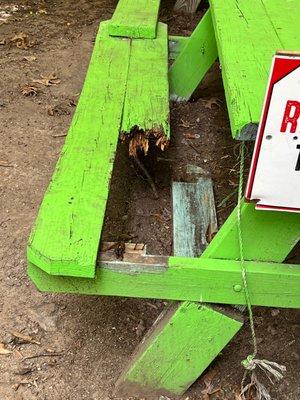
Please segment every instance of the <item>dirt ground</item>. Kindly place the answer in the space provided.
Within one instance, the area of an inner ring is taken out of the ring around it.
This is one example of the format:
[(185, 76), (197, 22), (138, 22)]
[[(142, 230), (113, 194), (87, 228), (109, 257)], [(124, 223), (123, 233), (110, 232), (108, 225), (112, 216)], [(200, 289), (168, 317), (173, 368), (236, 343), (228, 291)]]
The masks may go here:
[[(27, 277), (25, 252), (27, 239), (62, 146), (82, 86), (99, 21), (110, 18), (117, 2), (112, 0), (26, 0), (12, 1), (2, 0), (0, 6), (0, 291), (0, 400), (93, 400), (115, 400), (113, 393), (114, 383), (143, 335), (165, 306), (164, 302), (137, 299), (59, 295), (39, 293)], [(168, 152), (150, 155), (149, 170), (154, 175), (160, 201), (155, 200), (151, 189), (128, 159), (126, 147), (120, 143), (112, 184), (103, 239), (118, 240), (119, 235), (129, 235), (137, 241), (147, 243), (149, 253), (172, 254), (172, 231), (170, 185), (172, 179), (179, 179), (186, 163), (199, 165), (208, 171), (213, 178), (219, 223), (221, 225), (235, 203), (238, 178), (238, 146), (231, 138), (219, 69), (217, 63), (190, 103), (184, 104), (172, 104), (171, 115), (172, 141)], [(285, 378), (271, 390), (276, 400), (296, 400), (300, 399), (299, 378), (299, 312), (293, 310), (256, 308), (254, 312), (259, 346), (259, 356), (283, 364), (288, 368)], [(236, 400), (243, 372), (240, 361), (252, 351), (248, 323), (210, 367), (205, 376), (199, 379), (182, 398), (193, 400)], [(172, 0), (162, 4), (161, 19), (169, 24), (171, 34), (189, 35), (203, 14), (201, 10), (192, 17), (172, 14)], [(49, 86), (38, 84), (36, 96), (26, 96), (21, 92), (35, 90), (27, 86), (31, 81), (55, 74), (59, 79)], [(214, 394), (210, 394), (205, 390), (207, 381), (211, 383)], [(20, 333), (34, 338), (36, 342), (20, 337)], [(3, 355), (3, 347), (11, 352)], [(249, 145), (248, 160), (252, 152)], [(27, 35), (20, 38), (21, 31)]]

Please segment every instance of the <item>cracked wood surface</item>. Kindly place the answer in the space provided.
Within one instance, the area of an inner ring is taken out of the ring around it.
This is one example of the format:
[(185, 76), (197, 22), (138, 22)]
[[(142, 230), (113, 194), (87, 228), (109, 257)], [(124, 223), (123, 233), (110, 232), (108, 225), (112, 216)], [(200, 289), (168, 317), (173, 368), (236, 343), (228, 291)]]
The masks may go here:
[(155, 39), (132, 40), (128, 77), (121, 130), (124, 133), (129, 133), (135, 128), (140, 131), (145, 132), (145, 136), (151, 135), (157, 138), (157, 141), (161, 139), (163, 143), (158, 143), (158, 147), (163, 147), (165, 142), (169, 139), (170, 135), (169, 116), (169, 95), (168, 72), (168, 29), (166, 24), (158, 23), (157, 38)]
[(130, 39), (121, 40), (109, 37), (108, 32), (108, 22), (100, 23), (100, 29), (95, 44), (87, 75), (77, 108), (70, 127), (67, 138), (50, 184), (42, 202), (38, 216), (28, 244), (28, 260), (41, 268), (50, 274), (94, 277), (97, 253), (105, 211), (114, 159), (121, 121), (130, 53)]
[(108, 35), (109, 21), (101, 23), (83, 90), (64, 146), (53, 177), (43, 200), (35, 225), (29, 240), (27, 253), (28, 261), (52, 275), (83, 277), (94, 277), (98, 249), (105, 212), (117, 143), (121, 130), (130, 132), (131, 128), (138, 127), (144, 132), (154, 134), (161, 141), (158, 145), (162, 148), (170, 133), (169, 124), (168, 61), (168, 46), (167, 25), (159, 24), (157, 39), (133, 39), (115, 38)]
[(237, 137), (241, 134), (246, 138), (255, 131), (260, 118), (272, 57), (279, 50), (299, 50), (300, 46), (299, 38), (300, 32), (300, 4), (299, 0), (284, 1), (280, 0), (210, 0), (212, 14), (226, 96), (233, 137)]
[(119, 2), (111, 20), (109, 27), (109, 34), (113, 36), (117, 36), (135, 38), (145, 38), (152, 39), (156, 37), (157, 21), (160, 4), (160, 0), (119, 0)]

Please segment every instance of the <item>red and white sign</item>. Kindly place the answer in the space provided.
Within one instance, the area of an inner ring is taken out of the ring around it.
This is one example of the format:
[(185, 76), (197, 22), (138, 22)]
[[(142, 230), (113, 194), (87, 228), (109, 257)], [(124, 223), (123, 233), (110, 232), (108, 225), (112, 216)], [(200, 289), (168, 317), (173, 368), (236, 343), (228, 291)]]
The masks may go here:
[(245, 197), (248, 200), (256, 202), (256, 208), (261, 209), (300, 212), (300, 55), (275, 55), (274, 57), (262, 114), (255, 145)]

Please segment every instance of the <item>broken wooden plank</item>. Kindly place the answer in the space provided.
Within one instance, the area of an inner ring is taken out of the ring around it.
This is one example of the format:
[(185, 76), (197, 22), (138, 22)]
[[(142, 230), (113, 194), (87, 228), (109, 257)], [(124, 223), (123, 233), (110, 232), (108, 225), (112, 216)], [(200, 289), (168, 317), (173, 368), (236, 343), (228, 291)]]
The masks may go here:
[(228, 109), (233, 138), (249, 139), (256, 132), (261, 113), (272, 57), (278, 50), (299, 50), (300, 18), (300, 2), (296, 0), (285, 1), (277, 0), (270, 1), (262, 0), (254, 0), (250, 2), (246, 0), (226, 0), (210, 0), (211, 9), (218, 49)]
[(50, 184), (41, 205), (37, 219), (29, 240), (27, 254), (29, 261), (50, 274), (83, 277), (93, 277), (95, 272), (96, 258), (104, 217), (115, 153), (121, 122), (130, 53), (130, 39), (111, 38), (108, 34), (108, 22), (103, 22), (100, 26), (90, 64), (82, 92), (67, 138)]
[(210, 10), (208, 10), (201, 20), (196, 28), (190, 37), (188, 42), (170, 68), (169, 72), (170, 92), (170, 96), (172, 100), (183, 101), (187, 101), (191, 96), (204, 77), (207, 72), (218, 57), (214, 33)]
[(118, 4), (109, 25), (109, 34), (112, 36), (117, 36), (135, 38), (145, 38), (152, 39), (156, 37), (157, 21), (160, 4), (160, 0), (119, 0)]
[(155, 139), (155, 142), (160, 149), (164, 150), (168, 143), (170, 136), (169, 113), (169, 95), (168, 72), (168, 33), (166, 24), (158, 23), (157, 38), (139, 40), (134, 38), (131, 43), (131, 51), (126, 92), (121, 129), (124, 138), (129, 137), (130, 139), (129, 151), (130, 155), (136, 155), (137, 148), (140, 147), (147, 154), (149, 138)]
[[(187, 302), (173, 303), (162, 312), (133, 355), (127, 367), (117, 382), (117, 391), (119, 395), (134, 396), (142, 396), (157, 393), (158, 395), (183, 394), (223, 349), (228, 342), (242, 326), (242, 319), (231, 311), (217, 309), (207, 305), (198, 303)], [(174, 253), (178, 255), (191, 256), (199, 256), (207, 245), (207, 232), (215, 232), (217, 228), (216, 215), (213, 194), (212, 181), (200, 167), (194, 167), (192, 173), (196, 175), (196, 182), (174, 182), (172, 187), (173, 201), (173, 237)]]
[[(121, 260), (105, 264), (96, 269), (95, 279), (49, 275), (41, 269), (30, 263), (28, 271), (30, 277), (41, 291), (114, 296), (148, 298), (172, 300), (185, 300), (225, 304), (246, 304), (241, 273), (241, 266), (239, 261), (207, 258), (170, 257), (166, 269), (162, 265), (148, 266), (131, 263), (123, 264)], [(300, 308), (300, 265), (281, 264), (257, 261), (246, 261), (244, 265), (247, 271), (249, 293), (252, 306), (262, 306), (290, 308)]]

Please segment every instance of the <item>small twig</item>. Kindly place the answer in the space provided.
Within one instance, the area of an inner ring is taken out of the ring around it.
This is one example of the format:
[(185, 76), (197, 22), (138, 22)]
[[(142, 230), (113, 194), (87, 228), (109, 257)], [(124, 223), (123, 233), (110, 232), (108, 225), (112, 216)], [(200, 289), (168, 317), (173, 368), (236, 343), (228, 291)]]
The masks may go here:
[(154, 197), (156, 200), (159, 199), (159, 196), (157, 191), (153, 180), (149, 173), (146, 169), (142, 162), (141, 161), (138, 157), (139, 156), (133, 156), (134, 160), (145, 176), (153, 192), (154, 196)]
[(237, 193), (238, 189), (237, 187), (236, 189), (224, 198), (223, 199), (217, 206), (217, 208), (219, 208), (226, 204), (228, 201), (229, 200)]
[(28, 356), (23, 358), (23, 361), (26, 360), (42, 357), (62, 357), (63, 355), (63, 353), (39, 353), (41, 354), (37, 354), (32, 356)]
[(58, 138), (67, 136), (67, 133), (63, 134), (53, 135), (50, 135), (54, 138)]
[(0, 161), (0, 166), (3, 167), (13, 167), (15, 166), (4, 161)]
[(196, 148), (190, 140), (186, 140), (186, 142), (188, 145), (189, 146), (199, 155), (201, 155), (197, 148)]

